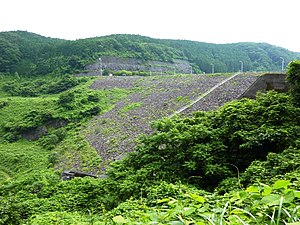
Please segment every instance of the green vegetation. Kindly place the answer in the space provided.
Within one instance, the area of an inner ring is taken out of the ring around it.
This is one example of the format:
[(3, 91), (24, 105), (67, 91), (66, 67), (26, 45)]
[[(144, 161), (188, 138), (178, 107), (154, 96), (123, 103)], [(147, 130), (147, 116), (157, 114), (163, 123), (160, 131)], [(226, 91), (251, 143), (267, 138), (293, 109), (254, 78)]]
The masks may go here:
[[(80, 132), (79, 127), (83, 125), (89, 118), (111, 108), (115, 102), (127, 95), (130, 91), (117, 89), (111, 90), (94, 91), (88, 88), (92, 83), (94, 78), (75, 78), (70, 76), (56, 77), (47, 77), (35, 79), (31, 78), (22, 78), (17, 80), (13, 77), (6, 77), (6, 81), (1, 83), (0, 87), (3, 92), (0, 98), (0, 143), (2, 143), (1, 150), (5, 152), (16, 144), (21, 142), (19, 152), (24, 152), (21, 147), (23, 142), (25, 146), (24, 138), (31, 141), (26, 142), (27, 148), (40, 149), (48, 150), (45, 154), (52, 166), (58, 163), (65, 164), (65, 161), (72, 162), (78, 160), (78, 167), (85, 165), (85, 170), (93, 170), (91, 167), (99, 168), (101, 160), (93, 148), (91, 148)], [(10, 170), (0, 177), (4, 180), (5, 174), (11, 174)], [(37, 87), (37, 83), (42, 84)], [(72, 157), (72, 161), (68, 159)], [(28, 169), (30, 167), (23, 167)]]
[[(270, 92), (259, 94), (255, 100), (244, 99), (231, 102), (216, 111), (195, 113), (192, 117), (165, 118), (153, 123), (155, 133), (140, 138), (136, 150), (121, 160), (114, 162), (106, 172), (108, 177), (104, 179), (96, 179), (89, 177), (62, 181), (60, 177), (62, 170), (73, 169), (101, 175), (102, 160), (84, 137), (86, 122), (95, 116), (112, 109), (117, 102), (136, 90), (131, 88), (94, 90), (89, 88), (95, 78), (78, 78), (66, 75), (80, 70), (87, 64), (103, 54), (154, 60), (169, 61), (179, 58), (187, 59), (202, 70), (210, 70), (204, 66), (213, 58), (222, 71), (236, 70), (234, 62), (225, 61), (224, 55), (235, 55), (245, 62), (249, 59), (249, 69), (271, 69), (276, 67), (276, 55), (294, 58), (294, 54), (276, 47), (277, 53), (271, 56), (270, 46), (265, 44), (250, 44), (214, 45), (185, 41), (156, 40), (139, 36), (119, 35), (75, 41), (69, 41), (46, 38), (25, 32), (5, 32), (0, 35), (1, 67), (0, 106), (0, 224), (127, 224), (201, 224), (236, 224), (300, 225), (300, 154), (299, 61), (289, 63), (288, 76), (292, 91), (288, 94)], [(135, 102), (120, 109), (122, 113), (141, 108), (141, 102)], [(182, 97), (174, 101), (186, 101)], [(233, 45), (235, 50), (230, 52)]]
[[(0, 201), (0, 224), (271, 224), (285, 224), (294, 225), (300, 223), (300, 156), (299, 152), (300, 110), (289, 95), (280, 93), (270, 92), (258, 95), (255, 100), (245, 99), (229, 103), (217, 111), (207, 112), (199, 112), (188, 118), (182, 117), (166, 118), (154, 123), (156, 130), (152, 135), (142, 137), (136, 150), (123, 159), (112, 164), (105, 179), (77, 178), (67, 181), (60, 181), (61, 169), (70, 168), (71, 165), (78, 165), (74, 169), (98, 173), (102, 162), (95, 151), (84, 138), (81, 131), (87, 120), (93, 116), (110, 109), (114, 103), (134, 90), (115, 89), (94, 91), (88, 88), (94, 78), (72, 78), (77, 85), (54, 95), (37, 90), (37, 97), (21, 97), (17, 88), (15, 93), (10, 89), (6, 89), (7, 84), (13, 83), (15, 78), (12, 78), (1, 84), (6, 94), (2, 95), (0, 112), (1, 122), (1, 136)], [(65, 79), (57, 77), (53, 78), (48, 77), (45, 81), (43, 90), (48, 90), (53, 83), (58, 83)], [(31, 131), (44, 126), (45, 132), (31, 140), (25, 140)], [(19, 87), (26, 87), (26, 84), (35, 83), (36, 79), (28, 78), (19, 82)], [(121, 110), (129, 111), (138, 108), (141, 104), (137, 102)]]
[[(115, 70), (114, 75), (119, 76), (150, 76), (150, 72), (140, 71), (133, 71), (119, 70), (121, 71), (116, 71)], [(103, 75), (109, 75), (109, 73), (105, 74), (104, 72)]]
[(297, 106), (300, 106), (300, 61), (298, 60), (294, 60), (296, 61), (292, 61), (288, 66), (287, 76), (287, 80), (289, 83), (291, 87), (290, 89), (292, 98), (293, 98), (294, 102)]
[(48, 166), (48, 158), (49, 152), (45, 149), (42, 148), (42, 147), (30, 142), (30, 141), (23, 140), (16, 142), (10, 144), (0, 143), (0, 153), (1, 151), (0, 160), (1, 164), (0, 169), (0, 184), (6, 180), (11, 180), (18, 176), (17, 175), (22, 173), (30, 168), (32, 170), (37, 170), (49, 167)]
[(123, 113), (124, 113), (135, 109), (140, 107), (142, 104), (142, 102), (136, 102), (132, 103), (126, 106), (119, 111)]
[(75, 79), (73, 76), (69, 75), (64, 75), (66, 76), (52, 80), (50, 84), (47, 79), (37, 79), (32, 82), (31, 80), (21, 82), (20, 79), (11, 81), (4, 84), (2, 89), (6, 92), (13, 96), (33, 97), (38, 96), (44, 94), (56, 94), (64, 91), (76, 86), (80, 81)]
[[(0, 72), (7, 74), (16, 74), (22, 76), (38, 76), (50, 74), (58, 75), (67, 73), (72, 74), (84, 71), (86, 65), (96, 62), (100, 56), (114, 56), (124, 58), (132, 58), (139, 59), (145, 62), (148, 60), (164, 62), (173, 62), (177, 59), (187, 60), (195, 72), (211, 73), (211, 65), (213, 62), (216, 72), (234, 72), (240, 70), (240, 61), (244, 62), (244, 71), (279, 71), (281, 68), (281, 56), (287, 62), (300, 58), (300, 54), (292, 52), (282, 48), (263, 43), (247, 43), (225, 44), (221, 45), (181, 40), (163, 40), (150, 38), (137, 35), (115, 35), (71, 41), (47, 38), (36, 34), (22, 31), (17, 31), (13, 32), (0, 32)], [(138, 74), (139, 75), (150, 75), (145, 71), (117, 71), (117, 74), (124, 75)], [(103, 74), (109, 75), (109, 70), (104, 70)], [(170, 70), (173, 75), (173, 69)]]

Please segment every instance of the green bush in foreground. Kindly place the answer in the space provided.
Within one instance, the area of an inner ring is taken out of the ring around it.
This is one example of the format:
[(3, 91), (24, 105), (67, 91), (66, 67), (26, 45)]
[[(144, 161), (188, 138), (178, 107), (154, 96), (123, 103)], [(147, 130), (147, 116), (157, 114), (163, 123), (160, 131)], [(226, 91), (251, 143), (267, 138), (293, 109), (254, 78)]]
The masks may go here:
[(300, 192), (292, 188), (292, 182), (285, 180), (279, 180), (270, 186), (262, 184), (258, 185), (250, 186), (246, 189), (228, 193), (222, 196), (218, 196), (190, 189), (183, 185), (176, 185), (164, 184), (160, 186), (170, 186), (172, 189), (180, 191), (177, 195), (171, 195), (167, 193), (164, 198), (157, 198), (150, 208), (146, 203), (148, 199), (130, 200), (121, 204), (103, 218), (106, 222), (102, 224), (176, 224), (184, 225), (185, 224), (202, 225), (209, 224), (213, 225), (218, 224), (229, 224), (233, 225), (248, 224), (282, 224), (295, 225), (300, 223), (300, 209), (299, 205), (300, 199)]
[[(261, 183), (249, 186), (245, 189), (241, 189), (221, 195), (211, 193), (180, 183), (173, 184), (165, 182), (143, 187), (140, 191), (141, 196), (126, 200), (113, 209), (108, 211), (103, 206), (104, 200), (112, 197), (113, 193), (109, 183), (89, 178), (81, 178), (66, 182), (57, 182), (57, 177), (35, 175), (31, 180), (23, 181), (12, 186), (0, 189), (2, 195), (5, 190), (18, 194), (2, 200), (0, 224), (94, 224), (202, 224), (292, 224), (300, 221), (300, 190), (295, 188), (294, 181), (284, 180), (278, 180), (270, 185)], [(21, 183), (23, 188), (19, 189)], [(143, 194), (147, 194), (144, 199)]]

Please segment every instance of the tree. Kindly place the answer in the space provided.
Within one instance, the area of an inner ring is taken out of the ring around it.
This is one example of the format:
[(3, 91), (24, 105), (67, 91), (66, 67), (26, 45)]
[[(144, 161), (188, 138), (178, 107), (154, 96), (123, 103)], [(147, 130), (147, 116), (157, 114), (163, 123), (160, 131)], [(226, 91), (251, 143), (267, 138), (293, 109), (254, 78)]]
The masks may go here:
[(13, 44), (7, 40), (2, 38), (0, 38), (0, 72), (4, 72), (11, 71), (17, 62), (19, 62), (21, 53), (20, 52), (17, 46)]
[(288, 66), (287, 76), (286, 78), (290, 85), (290, 89), (291, 95), (296, 106), (300, 106), (300, 60), (295, 60), (291, 62), (290, 62)]

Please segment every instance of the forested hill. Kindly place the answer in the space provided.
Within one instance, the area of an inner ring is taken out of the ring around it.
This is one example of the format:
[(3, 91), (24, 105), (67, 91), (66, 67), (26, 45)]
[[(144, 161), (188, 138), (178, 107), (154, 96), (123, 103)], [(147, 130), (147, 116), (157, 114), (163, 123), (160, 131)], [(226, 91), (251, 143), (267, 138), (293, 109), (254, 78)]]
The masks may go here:
[(84, 39), (73, 41), (58, 39), (44, 37), (36, 34), (23, 31), (0, 32), (0, 73), (13, 73), (17, 72), (20, 75), (38, 75), (55, 74), (76, 73), (84, 70), (86, 65), (96, 62), (99, 57), (110, 56), (139, 59), (146, 63), (149, 61), (173, 62), (177, 59), (186, 60), (193, 68), (194, 72), (211, 72), (213, 63), (215, 72), (231, 72), (240, 70), (242, 60), (245, 71), (276, 71), (281, 70), (282, 57), (285, 61), (285, 65), (290, 61), (294, 59), (300, 59), (300, 53), (295, 53), (283, 48), (264, 43), (245, 43), (223, 44), (214, 44), (183, 40), (167, 40), (157, 39), (136, 35), (112, 35), (108, 36)]

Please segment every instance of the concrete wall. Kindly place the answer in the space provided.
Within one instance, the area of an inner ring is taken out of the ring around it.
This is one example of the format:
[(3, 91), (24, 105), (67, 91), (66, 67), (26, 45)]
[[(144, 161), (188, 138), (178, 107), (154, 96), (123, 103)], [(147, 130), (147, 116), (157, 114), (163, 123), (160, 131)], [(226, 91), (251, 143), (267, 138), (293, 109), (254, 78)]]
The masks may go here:
[(278, 73), (274, 74), (270, 73), (271, 74), (265, 74), (259, 77), (253, 84), (253, 85), (248, 88), (241, 97), (242, 98), (244, 97), (249, 98), (255, 98), (257, 92), (263, 92), (263, 93), (270, 90), (274, 90), (278, 92), (287, 92), (289, 88), (287, 83), (285, 79), (286, 75), (282, 73)]
[(182, 60), (177, 59), (172, 62), (150, 61), (152, 60), (145, 61), (140, 59), (128, 58), (122, 58), (110, 56), (101, 56), (101, 65), (99, 61), (97, 61), (93, 64), (85, 66), (86, 73), (76, 74), (79, 75), (95, 76), (100, 75), (100, 68), (102, 65), (102, 69), (108, 69), (111, 71), (127, 70), (130, 71), (143, 71), (152, 72), (152, 75), (159, 75), (162, 73), (180, 73), (189, 74), (191, 70), (191, 67), (188, 61)]

